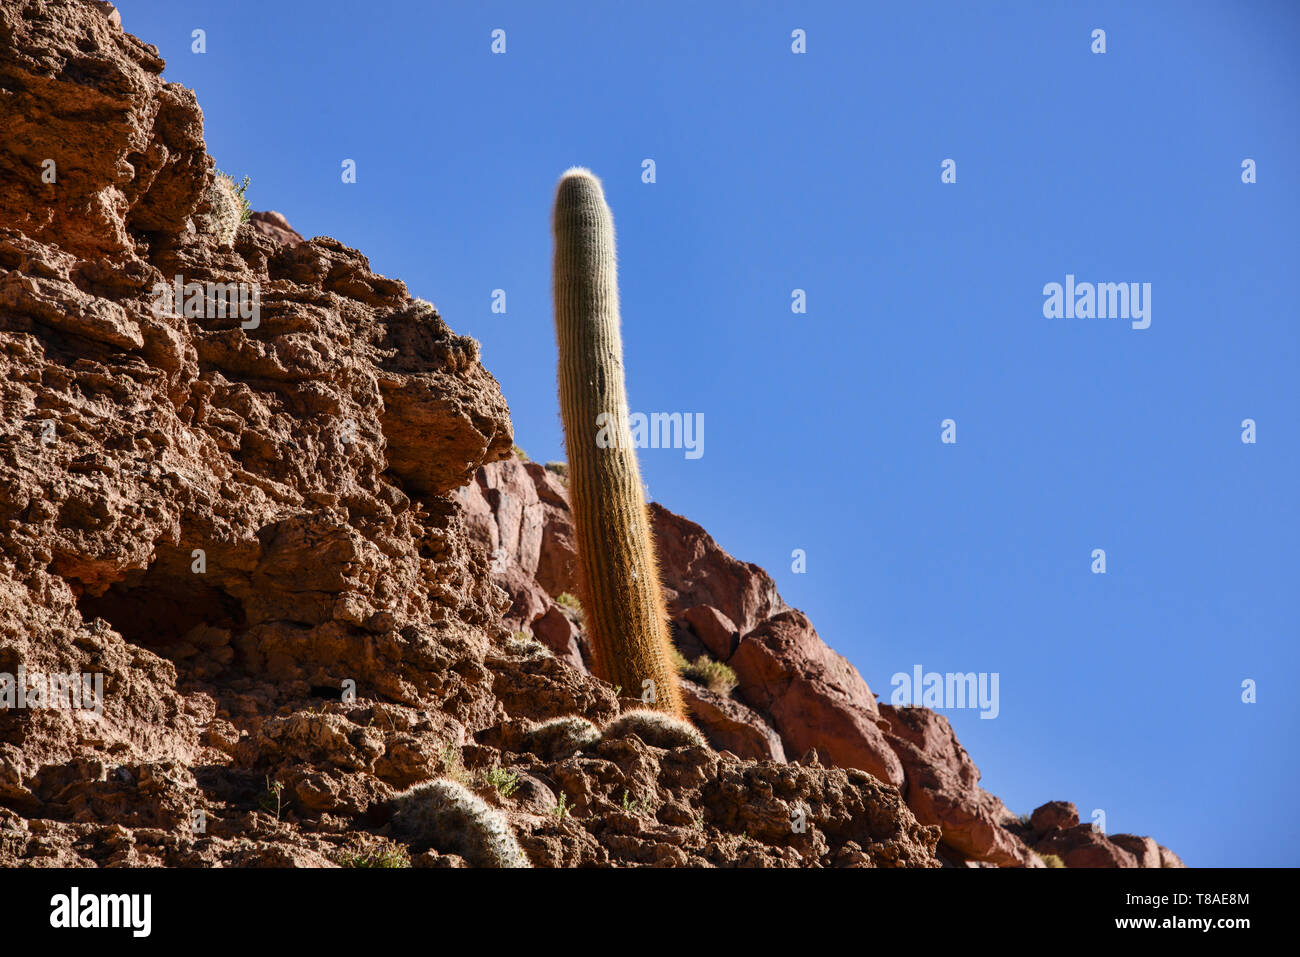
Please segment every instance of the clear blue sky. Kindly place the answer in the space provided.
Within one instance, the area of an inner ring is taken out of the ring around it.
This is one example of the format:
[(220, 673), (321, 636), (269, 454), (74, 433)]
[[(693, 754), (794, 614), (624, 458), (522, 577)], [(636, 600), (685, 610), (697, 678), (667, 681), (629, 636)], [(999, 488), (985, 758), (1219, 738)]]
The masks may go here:
[[(884, 699), (898, 670), (999, 672), (1001, 716), (947, 711), (990, 789), (1020, 813), (1056, 797), (1106, 811), (1108, 830), (1151, 834), (1195, 865), (1297, 865), (1297, 531), (1297, 265), (1300, 6), (1289, 3), (750, 3), (192, 2), (121, 0), (124, 26), (162, 50), (169, 78), (195, 89), (205, 113), (209, 150), (223, 169), (250, 177), (253, 208), (281, 210), (304, 235), (330, 235), (367, 253), (374, 267), (434, 302), (455, 331), (475, 335), (510, 404), (519, 444), (538, 460), (562, 458), (551, 319), (549, 206), (558, 174), (579, 163), (602, 175), (618, 229), (628, 389), (634, 410), (705, 413), (705, 456), (649, 449), (640, 458), (653, 498), (703, 524), (731, 553), (762, 565)], [(1043, 286), (1070, 273), (1082, 280), (1151, 282), (1152, 324), (1043, 318)], [(808, 314), (791, 314), (791, 289), (807, 290)], [(957, 420), (957, 445), (940, 444), (943, 418)], [(1092, 549), (1106, 549), (1107, 575), (1090, 573)], [(190, 53), (192, 29), (207, 30), (207, 54)], [(1244, 678), (1258, 681), (1258, 704), (1240, 702)], [(943, 159), (957, 160), (957, 184), (939, 182)], [(790, 52), (792, 29), (807, 30), (807, 54)], [(342, 159), (357, 160), (358, 183), (341, 183)], [(1245, 417), (1257, 420), (1258, 444), (1240, 442)], [(1090, 53), (1092, 29), (1106, 29), (1107, 53)], [(490, 53), (492, 29), (506, 30), (507, 53)], [(1257, 161), (1258, 183), (1240, 182), (1245, 157)], [(807, 573), (791, 572), (792, 549), (807, 550)], [(507, 314), (490, 312), (495, 288), (507, 290)], [(645, 157), (657, 161), (657, 183), (640, 182)]]

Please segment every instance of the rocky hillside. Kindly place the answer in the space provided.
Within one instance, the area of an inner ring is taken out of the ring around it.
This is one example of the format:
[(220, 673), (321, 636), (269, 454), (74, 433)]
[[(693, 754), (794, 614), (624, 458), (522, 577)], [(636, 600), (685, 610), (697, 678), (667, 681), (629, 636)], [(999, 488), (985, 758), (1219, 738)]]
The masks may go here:
[[(78, 0), (13, 0), (0, 7), (0, 506), (0, 865), (463, 865), (484, 860), (445, 826), (403, 813), (405, 790), (441, 777), (461, 782), (493, 821), (503, 822), (532, 866), (612, 865), (721, 866), (1180, 866), (1177, 857), (1148, 838), (1096, 833), (1064, 802), (1047, 803), (1024, 824), (978, 785), (979, 772), (940, 714), (881, 706), (853, 666), (823, 643), (804, 614), (786, 606), (763, 570), (726, 555), (700, 527), (657, 506), (653, 513), (679, 649), (689, 662), (688, 702), (707, 746), (616, 718), (638, 704), (587, 673), (569, 512), (562, 474), (515, 457), (508, 408), (474, 341), (454, 334), (435, 310), (333, 238), (302, 239), (278, 213), (257, 213), (241, 224), (204, 148), (202, 114), (193, 92), (163, 80), (158, 50), (125, 32), (112, 5)], [(88, 676), (81, 708), (56, 707), (55, 675)]]

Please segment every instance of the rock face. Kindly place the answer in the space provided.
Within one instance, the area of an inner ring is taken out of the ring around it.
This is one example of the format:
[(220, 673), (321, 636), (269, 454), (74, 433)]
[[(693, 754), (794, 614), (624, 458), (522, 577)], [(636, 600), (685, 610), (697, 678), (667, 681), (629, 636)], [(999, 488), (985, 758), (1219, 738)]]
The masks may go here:
[(1180, 868), (1186, 866), (1176, 855), (1150, 838), (1127, 834), (1106, 835), (1091, 824), (1080, 824), (1078, 810), (1073, 803), (1062, 801), (1050, 801), (1036, 809), (1030, 817), (1029, 826), (1024, 835), (1038, 853), (1057, 855), (1067, 867), (1119, 867)]
[(727, 662), (739, 676), (738, 692), (746, 702), (768, 716), (782, 736), (790, 753), (801, 754), (814, 746), (835, 765), (862, 769), (895, 786), (903, 785), (903, 768), (877, 723), (878, 711), (874, 696), (854, 667), (823, 643), (804, 614), (796, 609), (777, 613), (744, 636)]
[(901, 760), (906, 780), (903, 793), (920, 822), (941, 826), (944, 846), (971, 860), (1006, 866), (1041, 866), (1041, 862), (1006, 825), (1016, 820), (999, 799), (979, 787), (980, 772), (954, 735), (946, 718), (926, 708), (882, 706), (880, 711), (889, 728), (886, 738)]
[[(466, 783), (503, 813), (534, 866), (936, 866), (946, 863), (1034, 864), (1031, 846), (1078, 861), (1173, 865), (1177, 857), (1145, 838), (1085, 836), (1059, 818), (1038, 834), (1020, 835), (938, 714), (880, 708), (856, 669), (824, 644), (804, 615), (787, 607), (762, 569), (730, 557), (699, 526), (656, 506), (651, 511), (681, 649), (729, 664), (739, 681), (732, 691), (686, 682), (694, 719), (713, 747), (656, 748), (634, 734), (608, 739), (598, 732), (635, 702), (588, 674), (581, 612), (554, 599), (580, 590), (566, 490), (560, 474), (513, 457), (509, 411), (473, 340), (453, 334), (435, 310), (334, 238), (303, 239), (279, 213), (256, 213), (225, 242), (208, 204), (214, 175), (194, 94), (164, 80), (158, 50), (124, 32), (112, 4), (74, 0), (12, 0), (0, 13), (0, 543), (0, 865), (328, 866), (397, 853), (418, 866), (462, 866), (453, 849), (405, 844), (391, 820), (397, 793), (441, 776)], [(21, 674), (24, 695), (40, 676), (88, 676), (81, 708), (14, 698)], [(557, 751), (537, 729), (560, 717), (591, 732)]]

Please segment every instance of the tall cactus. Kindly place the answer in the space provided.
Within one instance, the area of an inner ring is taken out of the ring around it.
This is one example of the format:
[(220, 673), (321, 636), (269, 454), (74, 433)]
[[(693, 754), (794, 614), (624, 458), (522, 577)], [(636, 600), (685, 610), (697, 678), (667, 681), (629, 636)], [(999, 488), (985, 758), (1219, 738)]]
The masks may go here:
[(583, 585), (584, 621), (591, 641), (596, 674), (658, 710), (681, 716), (683, 711), (658, 568), (629, 421), (623, 369), (613, 221), (599, 180), (587, 170), (575, 167), (565, 173), (558, 184), (553, 217), (555, 249), (553, 271), (555, 321), (559, 356), (559, 391), (568, 457), (568, 476)]

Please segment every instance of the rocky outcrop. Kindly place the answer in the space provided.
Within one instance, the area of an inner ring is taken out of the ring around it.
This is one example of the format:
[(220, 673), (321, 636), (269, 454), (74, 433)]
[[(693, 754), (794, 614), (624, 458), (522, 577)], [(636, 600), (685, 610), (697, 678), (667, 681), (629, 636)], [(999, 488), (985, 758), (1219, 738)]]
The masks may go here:
[(717, 693), (687, 680), (683, 680), (683, 696), (692, 719), (713, 745), (721, 750), (729, 751), (742, 758), (783, 763), (787, 760), (781, 736), (758, 713), (728, 696)]
[(705, 605), (713, 608), (746, 634), (772, 616), (787, 609), (770, 576), (759, 566), (735, 559), (718, 546), (711, 536), (695, 523), (673, 513), (656, 503), (651, 503), (650, 510), (670, 615), (677, 618), (693, 607)]
[(1041, 862), (1007, 826), (1016, 819), (999, 799), (979, 787), (980, 773), (967, 752), (957, 740), (946, 718), (928, 709), (911, 707), (897, 708), (886, 705), (879, 710), (888, 727), (887, 740), (903, 764), (905, 779), (904, 792), (909, 806), (923, 823), (941, 826), (943, 845), (967, 859), (1005, 866), (1043, 866)]
[(252, 212), (249, 221), (254, 230), (270, 238), (279, 244), (291, 246), (296, 245), (304, 241), (303, 237), (291, 227), (288, 221), (281, 213), (273, 211)]
[(1172, 852), (1158, 844), (1152, 838), (1126, 834), (1107, 835), (1092, 824), (1080, 824), (1078, 810), (1074, 804), (1064, 801), (1049, 801), (1032, 812), (1027, 828), (1021, 827), (1021, 833), (1039, 854), (1051, 854), (1059, 857), (1066, 867), (1184, 867), (1182, 861)]

